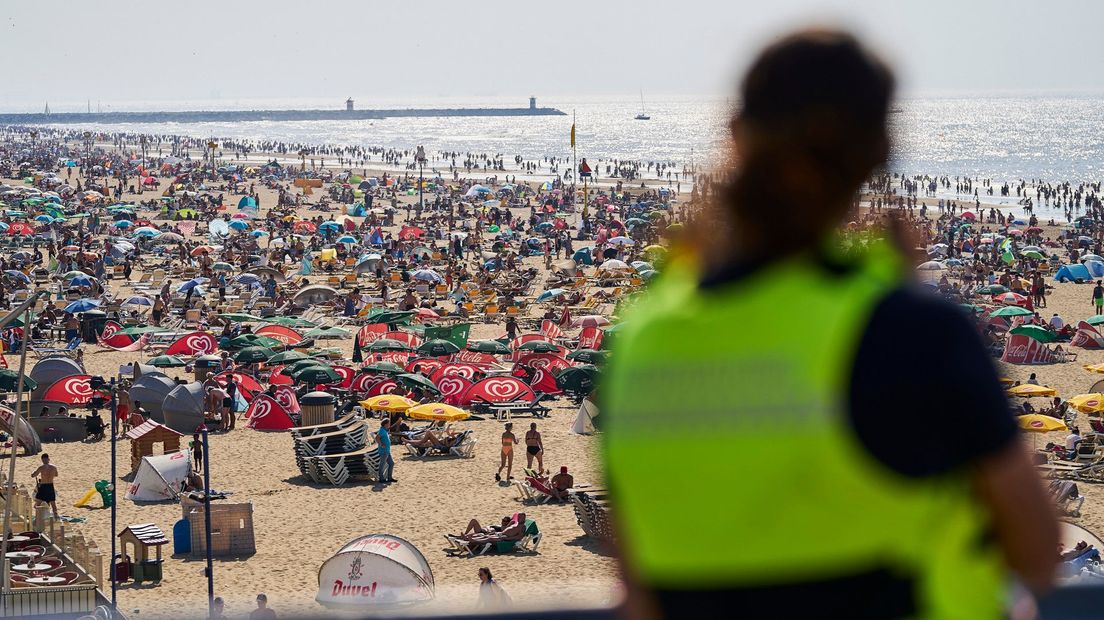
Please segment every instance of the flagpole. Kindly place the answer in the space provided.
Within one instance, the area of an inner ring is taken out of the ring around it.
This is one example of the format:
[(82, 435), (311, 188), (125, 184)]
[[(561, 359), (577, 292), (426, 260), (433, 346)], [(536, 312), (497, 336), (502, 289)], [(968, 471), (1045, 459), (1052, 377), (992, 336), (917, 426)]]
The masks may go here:
[(573, 120), (571, 132), (571, 145), (573, 153), (572, 174), (572, 198), (573, 204), (575, 199), (575, 191), (577, 175), (577, 166), (576, 135), (576, 114), (573, 108)]

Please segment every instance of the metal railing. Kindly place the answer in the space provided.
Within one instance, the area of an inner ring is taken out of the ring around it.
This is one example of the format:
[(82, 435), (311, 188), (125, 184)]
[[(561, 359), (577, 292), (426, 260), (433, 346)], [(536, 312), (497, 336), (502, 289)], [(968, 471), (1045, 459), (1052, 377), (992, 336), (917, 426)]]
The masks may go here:
[(94, 584), (72, 586), (16, 588), (8, 591), (0, 592), (0, 617), (53, 616), (67, 614), (85, 614), (93, 612), (97, 605), (97, 590)]

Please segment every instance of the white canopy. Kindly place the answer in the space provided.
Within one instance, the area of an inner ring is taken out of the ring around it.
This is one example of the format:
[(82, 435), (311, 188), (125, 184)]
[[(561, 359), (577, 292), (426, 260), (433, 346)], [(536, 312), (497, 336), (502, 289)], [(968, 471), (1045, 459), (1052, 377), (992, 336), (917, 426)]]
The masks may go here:
[(143, 457), (133, 481), (127, 489), (126, 498), (133, 501), (159, 501), (177, 498), (191, 469), (190, 451), (186, 450), (168, 454)]
[(371, 534), (354, 540), (344, 546), (319, 569), (319, 590), (315, 600), (327, 607), (366, 608), (414, 604), (431, 600), (434, 596), (434, 579), (427, 561), (418, 549), (403, 539), (387, 534)]

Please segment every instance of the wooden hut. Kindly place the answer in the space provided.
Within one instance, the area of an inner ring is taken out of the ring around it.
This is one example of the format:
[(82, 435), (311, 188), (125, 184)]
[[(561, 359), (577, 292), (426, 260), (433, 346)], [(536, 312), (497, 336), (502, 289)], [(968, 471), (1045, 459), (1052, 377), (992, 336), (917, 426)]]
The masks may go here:
[[(251, 502), (241, 503), (219, 503), (211, 503), (212, 538), (211, 543), (212, 555), (218, 557), (229, 556), (240, 557), (256, 554), (253, 520), (253, 506)], [(188, 522), (192, 557), (202, 557), (206, 555), (206, 543), (204, 509), (203, 503), (188, 499), (183, 499), (181, 505), (184, 519)]]
[(131, 439), (131, 471), (136, 472), (142, 461), (142, 457), (155, 455), (154, 446), (158, 443), (162, 444), (162, 455), (181, 451), (180, 441), (182, 434), (162, 424), (149, 420), (133, 428), (126, 433), (126, 438)]
[[(122, 567), (117, 566), (116, 574), (119, 581), (124, 581), (123, 572), (136, 582), (149, 581), (159, 582), (162, 577), (162, 558), (161, 547), (170, 541), (155, 524), (144, 524), (130, 525), (118, 534), (122, 555), (130, 561), (125, 560)], [(155, 552), (155, 557), (151, 559), (150, 554), (151, 547)], [(131, 552), (126, 551), (129, 544), (131, 548)]]

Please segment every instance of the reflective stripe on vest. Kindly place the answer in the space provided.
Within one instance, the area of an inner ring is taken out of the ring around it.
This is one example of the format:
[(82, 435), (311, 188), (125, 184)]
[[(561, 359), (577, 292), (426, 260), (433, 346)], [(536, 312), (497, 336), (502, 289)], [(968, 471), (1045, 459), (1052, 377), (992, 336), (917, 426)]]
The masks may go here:
[[(849, 427), (844, 410), (855, 352), (874, 307), (896, 284), (884, 261), (867, 260), (847, 275), (832, 275), (804, 257), (777, 263), (738, 282), (705, 292), (685, 285), (685, 272), (672, 284), (659, 283), (621, 330), (602, 387), (607, 471), (629, 562), (644, 582), (665, 589), (702, 589), (764, 586), (839, 578), (884, 570), (915, 582), (920, 618), (989, 618), (1000, 614), (1003, 576), (994, 550), (981, 544), (984, 520), (971, 495), (965, 474), (918, 480), (898, 475), (870, 457)], [(893, 402), (886, 402), (885, 415), (893, 415)]]

